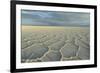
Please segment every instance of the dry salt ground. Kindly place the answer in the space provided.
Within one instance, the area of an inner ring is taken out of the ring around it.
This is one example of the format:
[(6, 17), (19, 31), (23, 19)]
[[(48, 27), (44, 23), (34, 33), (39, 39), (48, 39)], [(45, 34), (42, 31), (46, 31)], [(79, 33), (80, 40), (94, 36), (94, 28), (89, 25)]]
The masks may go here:
[(56, 28), (44, 28), (38, 29), (37, 27), (37, 29), (33, 26), (30, 27), (26, 26), (22, 26), (21, 48), (21, 62), (23, 63), (40, 62), (57, 61), (61, 61), (82, 60), (88, 60), (90, 57), (90, 37), (89, 28), (87, 27), (63, 27), (59, 28), (61, 27), (54, 29)]

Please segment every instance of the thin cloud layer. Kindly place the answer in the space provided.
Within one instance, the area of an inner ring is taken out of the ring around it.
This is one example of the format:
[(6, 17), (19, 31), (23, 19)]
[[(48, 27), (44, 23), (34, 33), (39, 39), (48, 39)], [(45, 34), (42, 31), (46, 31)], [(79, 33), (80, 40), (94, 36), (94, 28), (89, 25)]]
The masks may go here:
[(21, 17), (22, 25), (26, 25), (41, 26), (89, 26), (90, 24), (90, 14), (88, 13), (84, 13), (80, 12), (82, 13), (76, 12), (63, 12), (49, 11), (42, 11), (28, 10), (22, 10), (21, 13)]

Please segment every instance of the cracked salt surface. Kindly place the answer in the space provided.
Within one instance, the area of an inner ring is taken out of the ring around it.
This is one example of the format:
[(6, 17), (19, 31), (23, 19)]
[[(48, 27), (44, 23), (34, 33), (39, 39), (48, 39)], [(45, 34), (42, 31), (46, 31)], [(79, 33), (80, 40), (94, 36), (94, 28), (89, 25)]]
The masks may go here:
[[(38, 30), (30, 29), (32, 27), (26, 27), (22, 26), (23, 28), (22, 27), (22, 35), (21, 44), (22, 42), (21, 47), (21, 62), (24, 63), (41, 62), (57, 61), (61, 61), (78, 60), (85, 60), (90, 59), (90, 37), (89, 28), (87, 27), (68, 27), (61, 29), (55, 29), (55, 30), (51, 28), (51, 29), (45, 31), (44, 29), (40, 31)], [(27, 30), (23, 29), (24, 28), (26, 28), (30, 30)], [(31, 26), (33, 27), (35, 26)]]
[(43, 61), (59, 61), (61, 58), (61, 53), (59, 51), (55, 51), (51, 50), (47, 52), (41, 59)]

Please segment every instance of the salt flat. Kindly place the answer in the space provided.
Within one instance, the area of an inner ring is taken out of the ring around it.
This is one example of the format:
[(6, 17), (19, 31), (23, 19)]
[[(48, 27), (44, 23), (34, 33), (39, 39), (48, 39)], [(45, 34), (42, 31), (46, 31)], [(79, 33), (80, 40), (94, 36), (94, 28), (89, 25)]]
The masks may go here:
[(47, 26), (22, 26), (21, 43), (21, 62), (23, 63), (40, 62), (57, 61), (61, 61), (82, 60), (86, 60), (90, 59), (90, 31), (89, 27), (63, 27)]

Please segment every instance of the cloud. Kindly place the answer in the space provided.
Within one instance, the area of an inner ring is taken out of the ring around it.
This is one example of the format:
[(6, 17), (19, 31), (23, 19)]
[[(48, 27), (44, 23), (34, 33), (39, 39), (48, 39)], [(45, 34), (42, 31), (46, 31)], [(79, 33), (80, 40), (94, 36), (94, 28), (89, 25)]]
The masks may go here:
[(49, 11), (38, 11), (32, 10), (34, 11), (30, 10), (22, 10), (21, 13), (22, 17), (21, 15), (22, 19), (22, 25), (27, 25), (42, 26), (71, 26), (69, 25), (74, 26), (79, 26), (77, 25), (82, 26), (89, 26), (90, 24), (90, 14), (89, 13), (85, 13), (79, 12), (81, 13), (77, 12), (63, 12)]

